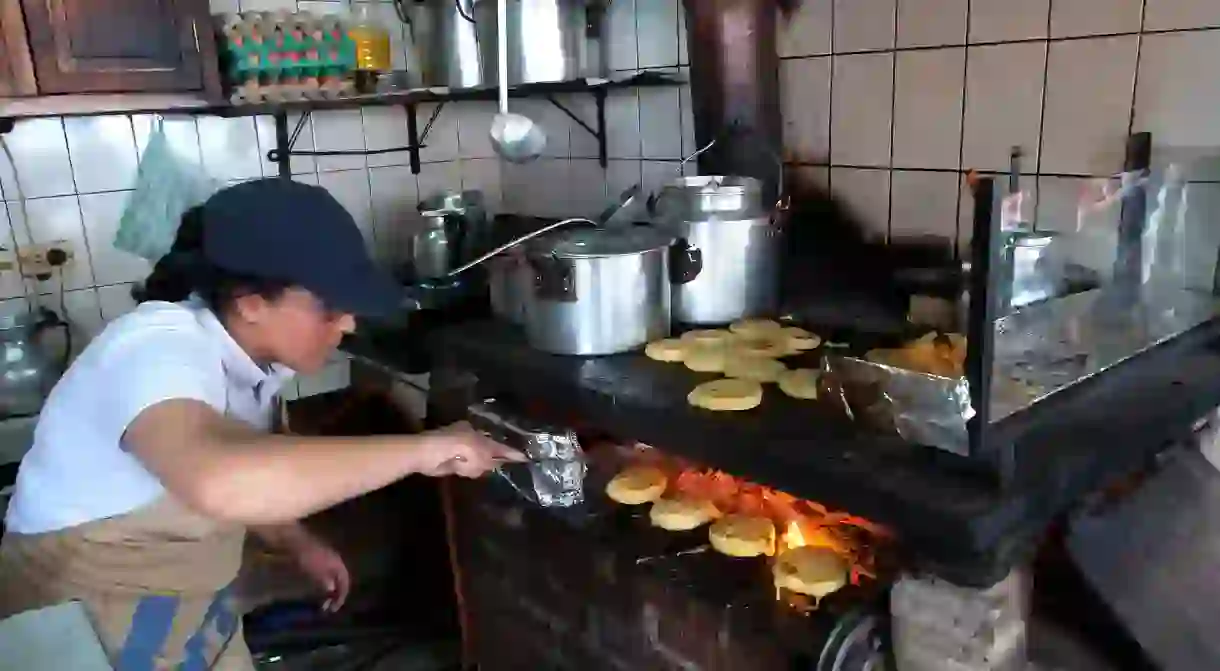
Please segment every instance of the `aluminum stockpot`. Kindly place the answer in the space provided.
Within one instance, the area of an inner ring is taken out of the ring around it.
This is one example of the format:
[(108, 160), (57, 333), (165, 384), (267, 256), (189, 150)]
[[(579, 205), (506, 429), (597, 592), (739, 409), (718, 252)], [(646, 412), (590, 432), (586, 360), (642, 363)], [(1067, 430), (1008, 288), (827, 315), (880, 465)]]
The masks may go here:
[(772, 210), (762, 199), (762, 183), (755, 178), (728, 176), (696, 176), (680, 178), (669, 183), (657, 195), (653, 214), (655, 223), (701, 255), (702, 270), (689, 282), (675, 282), (672, 289), (673, 317), (678, 322), (696, 325), (717, 325), (748, 317), (774, 315), (779, 309), (779, 278), (782, 249), (781, 229)]
[(473, 7), (479, 53), (485, 85), (498, 85), (497, 2), (507, 2), (508, 40), (508, 85), (566, 81), (607, 75), (607, 62), (605, 51), (609, 44), (603, 35), (606, 0), (474, 0)]
[(625, 352), (669, 335), (671, 326), (671, 274), (688, 275), (697, 272), (697, 259), (683, 253), (685, 249), (674, 246), (672, 237), (653, 228), (639, 226), (623, 229), (583, 228), (544, 238), (528, 247), (527, 258), (534, 275), (532, 291), (526, 302), (525, 330), (529, 343), (537, 349), (556, 354), (579, 355), (604, 355)]
[[(573, 80), (607, 75), (605, 51), (608, 44), (603, 35), (606, 0), (504, 0), (507, 4), (509, 85)], [(433, 87), (441, 86), (466, 88), (498, 85), (497, 0), (401, 0), (418, 66), (418, 85)]]
[(408, 30), (407, 35), (412, 55), (409, 78), (414, 86), (468, 88), (494, 84), (494, 78), (485, 81), (473, 12), (474, 0), (398, 0), (397, 6), (405, 17)]

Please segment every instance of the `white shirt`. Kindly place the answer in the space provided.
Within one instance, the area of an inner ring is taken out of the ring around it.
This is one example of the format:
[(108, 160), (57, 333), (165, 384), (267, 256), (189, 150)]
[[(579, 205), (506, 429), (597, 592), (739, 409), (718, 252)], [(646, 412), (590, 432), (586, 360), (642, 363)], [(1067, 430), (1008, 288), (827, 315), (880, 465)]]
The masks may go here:
[(148, 302), (109, 324), (79, 356), (51, 392), (39, 416), (32, 447), (22, 460), (6, 518), (7, 529), (26, 534), (54, 531), (129, 512), (157, 500), (165, 492), (160, 482), (123, 446), (123, 437), (130, 423), (146, 408), (172, 398), (202, 401), (222, 413), (263, 429), (270, 429), (276, 406), (276, 394), (293, 372), (281, 366), (260, 367), (229, 335), (214, 314), (195, 299), (180, 303)]

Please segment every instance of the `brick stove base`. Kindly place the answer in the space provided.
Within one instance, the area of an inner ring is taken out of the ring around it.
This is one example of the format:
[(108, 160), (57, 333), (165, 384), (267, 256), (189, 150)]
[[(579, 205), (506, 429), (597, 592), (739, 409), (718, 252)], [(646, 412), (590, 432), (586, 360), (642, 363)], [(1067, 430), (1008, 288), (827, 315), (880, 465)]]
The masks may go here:
[(467, 643), (467, 662), (476, 662), (482, 671), (607, 670), (760, 671), (802, 669), (813, 671), (881, 671), (880, 640), (874, 615), (884, 604), (884, 593), (878, 586), (849, 587), (825, 599), (816, 611), (806, 612), (776, 597), (765, 560), (736, 560), (698, 549), (704, 539), (697, 531), (687, 535), (658, 531), (622, 508), (582, 517), (558, 518), (553, 513), (527, 508), (497, 490), (493, 482), (456, 483), (452, 491), (455, 545)]
[(1029, 613), (1029, 582), (1024, 571), (1015, 569), (1003, 580), (988, 589), (964, 588), (933, 578), (907, 576), (898, 581), (891, 592), (894, 654), (898, 671), (1025, 671), (1029, 666), (1026, 651), (1027, 622)]

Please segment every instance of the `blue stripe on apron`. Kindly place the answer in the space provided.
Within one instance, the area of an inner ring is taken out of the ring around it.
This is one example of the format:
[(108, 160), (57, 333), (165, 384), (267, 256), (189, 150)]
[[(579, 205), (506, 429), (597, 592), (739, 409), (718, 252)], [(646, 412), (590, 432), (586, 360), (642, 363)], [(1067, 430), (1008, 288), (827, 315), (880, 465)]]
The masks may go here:
[(222, 645), (226, 645), (236, 628), (237, 617), (229, 602), (233, 589), (231, 584), (216, 593), (198, 629), (187, 642), (184, 649), (185, 658), (178, 671), (207, 671), (209, 664), (205, 656), (208, 628), (215, 620), (215, 628), (221, 639)]
[(128, 633), (117, 659), (116, 671), (154, 671), (154, 660), (159, 656), (170, 634), (180, 601), (178, 596), (152, 595), (140, 598), (136, 606)]

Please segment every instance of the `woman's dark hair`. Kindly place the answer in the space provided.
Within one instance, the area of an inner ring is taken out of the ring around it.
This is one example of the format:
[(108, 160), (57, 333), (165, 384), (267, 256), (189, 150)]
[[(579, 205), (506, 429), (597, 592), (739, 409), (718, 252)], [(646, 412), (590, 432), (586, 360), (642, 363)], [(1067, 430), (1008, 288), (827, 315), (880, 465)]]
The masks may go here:
[(236, 298), (244, 295), (257, 294), (273, 300), (293, 284), (288, 282), (229, 272), (207, 262), (202, 255), (204, 219), (202, 206), (196, 206), (183, 214), (171, 250), (156, 263), (152, 271), (142, 284), (133, 289), (132, 294), (137, 302), (155, 301), (178, 302), (186, 299), (192, 294), (198, 295), (212, 311), (219, 315), (226, 312)]

